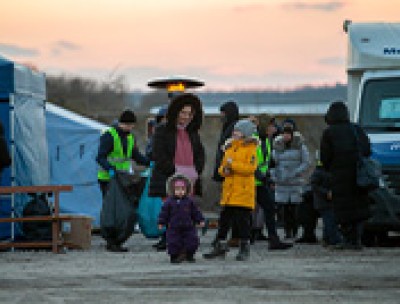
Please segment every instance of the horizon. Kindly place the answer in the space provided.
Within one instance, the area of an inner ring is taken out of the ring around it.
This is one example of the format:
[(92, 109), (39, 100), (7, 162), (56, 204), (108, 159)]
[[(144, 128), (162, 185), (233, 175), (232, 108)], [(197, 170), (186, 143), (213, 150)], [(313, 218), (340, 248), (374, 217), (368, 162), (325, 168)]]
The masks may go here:
[(129, 91), (151, 91), (146, 84), (151, 79), (173, 75), (185, 75), (205, 81), (205, 87), (195, 91), (294, 90), (299, 87), (333, 85), (347, 82), (345, 70), (347, 37), (342, 28), (344, 20), (349, 19), (355, 22), (398, 22), (399, 0), (378, 1), (374, 0), (340, 0), (336, 1), (322, 0), (262, 0), (258, 1), (238, 0), (206, 0), (199, 2), (192, 0), (140, 1), (136, 0), (88, 0), (84, 1), (72, 0), (53, 1), (49, 0), (19, 0), (2, 3), (3, 18), (1, 30), (0, 55), (17, 62), (31, 64), (51, 76), (63, 75), (93, 79), (106, 82), (114, 81), (119, 77), (123, 77)]

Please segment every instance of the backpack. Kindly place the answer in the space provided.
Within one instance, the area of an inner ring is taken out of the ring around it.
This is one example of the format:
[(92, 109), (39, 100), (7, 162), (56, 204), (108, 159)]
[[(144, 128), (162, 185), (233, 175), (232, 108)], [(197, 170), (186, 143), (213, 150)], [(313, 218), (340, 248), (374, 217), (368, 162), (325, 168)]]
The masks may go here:
[[(50, 221), (43, 221), (41, 222), (24, 222), (22, 226), (22, 230), (24, 235), (27, 240), (33, 240), (37, 241), (46, 240), (51, 240), (52, 236), (52, 225)], [(51, 210), (48, 203), (47, 199), (46, 194), (33, 194), (33, 199), (27, 203), (23, 210), (23, 217), (42, 216), (47, 216), (51, 215)]]

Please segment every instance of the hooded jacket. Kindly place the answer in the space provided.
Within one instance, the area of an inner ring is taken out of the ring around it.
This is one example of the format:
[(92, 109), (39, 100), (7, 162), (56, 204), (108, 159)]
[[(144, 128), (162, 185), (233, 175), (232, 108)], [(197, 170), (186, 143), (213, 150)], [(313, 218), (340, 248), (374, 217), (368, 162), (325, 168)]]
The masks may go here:
[[(177, 96), (172, 100), (168, 108), (166, 117), (168, 122), (157, 125), (153, 138), (152, 155), (154, 163), (154, 168), (151, 176), (149, 190), (149, 196), (158, 197), (164, 197), (167, 195), (165, 187), (168, 177), (172, 176), (175, 172), (175, 165), (174, 161), (176, 145), (177, 131), (177, 122), (178, 114), (185, 105), (191, 105), (194, 110), (194, 115), (191, 121), (186, 128), (192, 145), (194, 165), (199, 177), (204, 169), (205, 159), (205, 152), (198, 132), (201, 126), (203, 117), (203, 112), (201, 102), (195, 95), (186, 93)], [(201, 190), (200, 179), (197, 179), (194, 189), (196, 194), (201, 195)]]
[(306, 184), (305, 177), (306, 172), (310, 165), (309, 158), (309, 153), (303, 137), (298, 131), (293, 133), (293, 138), (289, 145), (284, 142), (283, 135), (280, 135), (275, 138), (272, 153), (272, 158), (274, 159), (275, 167), (270, 170), (272, 180), (275, 182), (275, 198), (277, 203), (298, 203), (302, 202), (302, 198), (303, 186)]
[(194, 228), (194, 225), (204, 221), (204, 218), (200, 211), (193, 200), (187, 195), (182, 198), (178, 198), (174, 196), (174, 182), (177, 180), (184, 180), (186, 187), (186, 193), (190, 193), (192, 185), (189, 179), (184, 176), (179, 174), (175, 174), (168, 179), (166, 186), (168, 194), (168, 197), (166, 201), (163, 205), (159, 217), (158, 223), (164, 225), (168, 225), (168, 229)]
[(324, 167), (331, 175), (332, 198), (333, 208), (338, 223), (342, 224), (358, 222), (367, 219), (369, 216), (368, 200), (365, 193), (358, 188), (356, 184), (356, 165), (358, 158), (357, 140), (354, 134), (354, 130), (357, 132), (360, 143), (360, 150), (363, 156), (369, 156), (371, 152), (369, 139), (361, 127), (350, 123), (348, 110), (346, 106), (343, 102), (334, 102), (329, 108), (325, 118), (328, 126), (323, 132), (320, 149), (320, 157)]
[[(255, 171), (257, 167), (257, 161), (256, 152), (258, 144), (258, 140), (255, 138), (247, 138), (245, 139), (236, 139), (228, 140), (225, 146), (225, 150), (223, 159), (219, 168), (219, 173), (224, 179), (220, 204), (223, 206), (233, 206), (254, 209), (255, 205)], [(231, 172), (229, 173), (224, 171), (224, 167), (231, 167)]]

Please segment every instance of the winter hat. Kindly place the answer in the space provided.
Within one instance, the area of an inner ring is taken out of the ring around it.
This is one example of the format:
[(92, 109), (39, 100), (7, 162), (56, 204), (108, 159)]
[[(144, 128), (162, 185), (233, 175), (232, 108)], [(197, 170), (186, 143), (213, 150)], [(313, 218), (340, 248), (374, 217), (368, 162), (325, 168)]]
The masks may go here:
[(125, 110), (121, 115), (119, 119), (119, 122), (122, 123), (135, 123), (136, 121), (136, 117), (133, 111), (129, 110)]
[(296, 131), (297, 129), (296, 123), (293, 119), (289, 118), (285, 119), (282, 123), (282, 129), (285, 130), (285, 128), (292, 128), (292, 131)]
[(184, 187), (186, 185), (185, 181), (180, 179), (176, 179), (174, 182), (174, 187)]
[(257, 132), (256, 125), (250, 121), (246, 119), (240, 119), (234, 126), (234, 130), (240, 131), (246, 139), (247, 138), (251, 137)]

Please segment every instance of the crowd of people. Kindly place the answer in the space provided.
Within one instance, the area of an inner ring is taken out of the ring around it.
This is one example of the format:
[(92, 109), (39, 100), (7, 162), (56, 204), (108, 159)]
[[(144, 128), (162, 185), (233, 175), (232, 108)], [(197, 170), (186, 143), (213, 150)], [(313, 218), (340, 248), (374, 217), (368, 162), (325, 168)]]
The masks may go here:
[[(239, 247), (236, 260), (243, 261), (249, 259), (251, 243), (267, 240), (269, 250), (290, 250), (294, 242), (316, 243), (315, 226), (306, 225), (298, 218), (304, 205), (311, 205), (311, 209), (322, 218), (323, 226), (322, 244), (337, 249), (361, 249), (361, 236), (363, 223), (369, 215), (364, 193), (356, 185), (356, 163), (359, 149), (367, 157), (371, 152), (368, 137), (360, 127), (350, 123), (348, 109), (343, 102), (332, 102), (325, 118), (328, 126), (323, 133), (317, 165), (313, 173), (308, 146), (294, 119), (285, 119), (280, 123), (273, 117), (263, 114), (257, 117), (239, 118), (239, 109), (235, 101), (228, 101), (220, 107), (222, 127), (216, 150), (215, 165), (212, 178), (216, 183), (221, 183), (220, 206), (218, 229), (209, 252), (203, 254), (203, 258), (210, 259), (225, 256), (231, 247)], [(164, 202), (159, 216), (160, 240), (154, 247), (161, 251), (167, 250), (172, 263), (193, 262), (199, 243), (196, 227), (203, 227), (206, 223), (195, 198), (202, 195), (201, 176), (206, 163), (204, 147), (199, 132), (202, 125), (203, 113), (201, 101), (195, 94), (182, 93), (172, 98), (168, 106), (161, 109), (151, 127), (153, 131), (144, 156), (139, 152), (131, 131), (136, 120), (134, 113), (128, 110), (122, 113), (117, 125), (110, 128), (101, 138), (97, 161), (99, 165), (99, 183), (103, 193), (107, 193), (107, 184), (118, 170), (128, 170), (131, 159), (146, 166), (153, 162), (150, 178), (149, 196), (160, 197)], [(107, 250), (119, 252), (127, 250), (112, 240), (107, 240)], [(282, 223), (285, 241), (281, 241), (277, 227), (278, 218)], [(299, 226), (303, 226), (303, 237), (297, 238)], [(268, 234), (264, 235), (264, 226)]]

